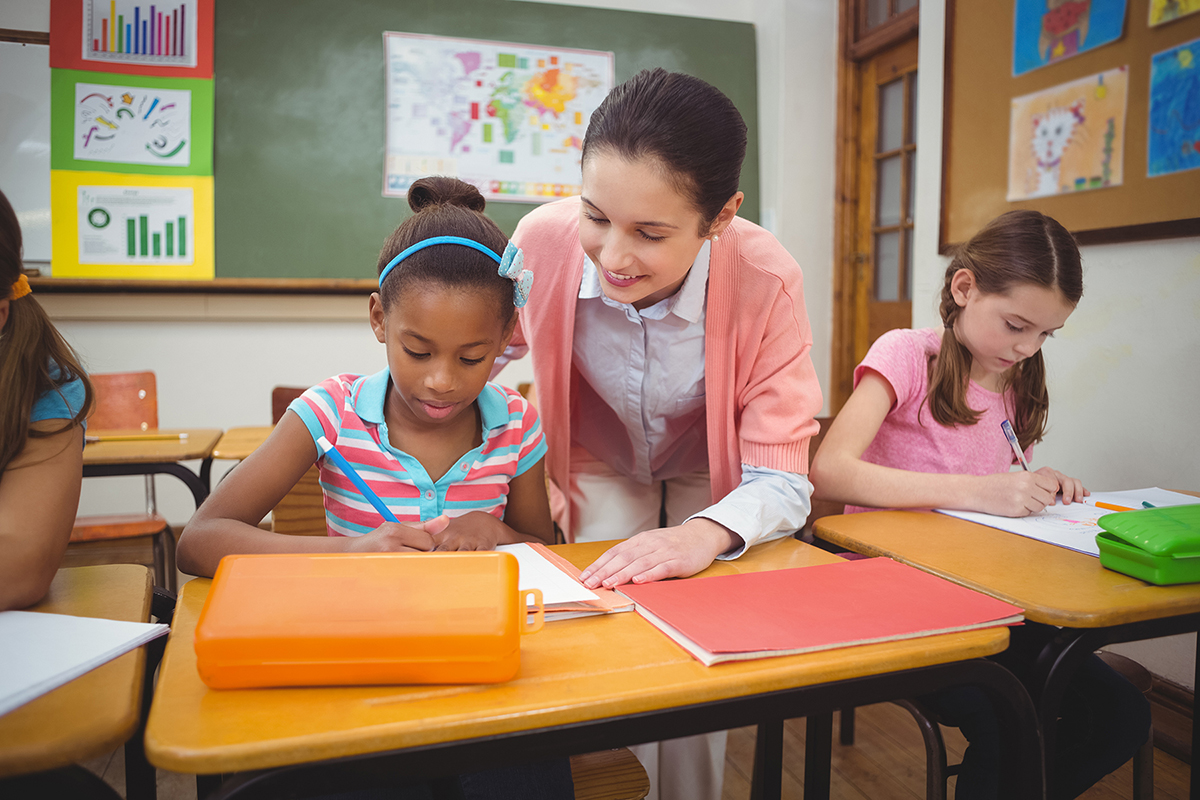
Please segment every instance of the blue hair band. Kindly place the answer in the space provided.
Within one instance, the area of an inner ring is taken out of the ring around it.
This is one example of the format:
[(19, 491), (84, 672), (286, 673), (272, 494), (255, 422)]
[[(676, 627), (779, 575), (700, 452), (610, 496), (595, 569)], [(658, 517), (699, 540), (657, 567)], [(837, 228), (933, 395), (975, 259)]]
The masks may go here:
[(431, 246), (441, 244), (456, 244), (469, 247), (485, 254), (499, 264), (502, 260), (500, 256), (486, 246), (476, 241), (462, 237), (454, 236), (437, 236), (417, 242), (404, 250), (392, 259), (381, 272), (379, 278), (379, 284), (381, 288), (385, 279), (393, 268), (412, 254)]
[(455, 236), (436, 236), (417, 242), (404, 250), (388, 262), (380, 274), (378, 283), (381, 289), (384, 281), (394, 267), (411, 255), (430, 246), (441, 244), (454, 244), (470, 247), (492, 258), (499, 265), (498, 274), (514, 282), (514, 305), (519, 309), (527, 303), (533, 277), (529, 270), (523, 268), (523, 252), (511, 242), (507, 244), (503, 257), (481, 243), (467, 238)]

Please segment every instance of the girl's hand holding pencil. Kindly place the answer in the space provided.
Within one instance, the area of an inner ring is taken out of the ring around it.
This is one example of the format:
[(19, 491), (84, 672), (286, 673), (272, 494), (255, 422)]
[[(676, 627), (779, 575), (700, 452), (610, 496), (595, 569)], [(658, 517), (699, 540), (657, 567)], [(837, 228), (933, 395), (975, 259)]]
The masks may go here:
[(444, 515), (425, 522), (413, 523), (385, 522), (370, 533), (356, 537), (347, 537), (346, 552), (429, 552), (436, 549), (435, 535), (444, 529), (448, 521)]

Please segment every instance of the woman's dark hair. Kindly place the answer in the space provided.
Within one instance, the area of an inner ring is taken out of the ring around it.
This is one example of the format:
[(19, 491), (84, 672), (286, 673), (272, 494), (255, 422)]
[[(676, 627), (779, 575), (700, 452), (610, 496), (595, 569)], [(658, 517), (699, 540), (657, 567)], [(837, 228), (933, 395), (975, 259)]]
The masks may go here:
[[(985, 294), (1005, 294), (1017, 285), (1033, 285), (1055, 290), (1074, 307), (1083, 294), (1081, 257), (1074, 237), (1059, 222), (1034, 210), (1013, 210), (994, 219), (956, 251), (946, 271), (939, 309), (945, 328), (939, 353), (930, 361), (927, 398), (933, 418), (943, 425), (974, 424), (981, 414), (967, 406), (966, 396), (972, 361), (971, 352), (957, 339), (953, 327), (962, 309), (953, 298), (951, 280), (960, 268), (972, 272), (977, 287)], [(1041, 349), (1031, 357), (1023, 360), (1012, 369), (1007, 385), (1013, 389), (1015, 398), (1014, 427), (1022, 450), (1042, 440), (1049, 406)]]
[[(33, 296), (27, 295), (10, 301), (8, 318), (0, 333), (0, 473), (24, 448), (28, 437), (40, 438), (63, 432), (83, 422), (91, 409), (94, 397), (93, 390), (75, 353), (55, 328), (44, 310)], [(84, 404), (75, 416), (56, 431), (30, 430), (30, 413), (37, 398), (50, 391), (62, 392), (60, 387), (80, 378), (85, 388)], [(6, 196), (0, 191), (0, 299), (7, 298), (22, 274), (22, 236), (15, 212)]]
[[(410, 246), (427, 239), (440, 236), (458, 236), (483, 244), (502, 257), (508, 240), (495, 223), (484, 214), (486, 202), (476, 187), (454, 178), (435, 176), (417, 180), (407, 191), (408, 203), (414, 214), (398, 226), (386, 241), (379, 255), (377, 273), (381, 273), (391, 260)], [(438, 244), (416, 251), (394, 267), (380, 288), (381, 299), (385, 310), (413, 285), (436, 283), (449, 287), (460, 287), (492, 292), (496, 297), (501, 321), (506, 326), (514, 313), (513, 282), (498, 273), (498, 264), (485, 254), (466, 246), (453, 244)]]
[(613, 153), (629, 160), (648, 159), (658, 160), (681, 194), (689, 199), (701, 216), (701, 235), (705, 235), (724, 205), (737, 191), (747, 143), (747, 128), (741, 115), (730, 99), (714, 87), (698, 78), (657, 68), (643, 71), (614, 89), (591, 116), (582, 151), (583, 163), (596, 152)]

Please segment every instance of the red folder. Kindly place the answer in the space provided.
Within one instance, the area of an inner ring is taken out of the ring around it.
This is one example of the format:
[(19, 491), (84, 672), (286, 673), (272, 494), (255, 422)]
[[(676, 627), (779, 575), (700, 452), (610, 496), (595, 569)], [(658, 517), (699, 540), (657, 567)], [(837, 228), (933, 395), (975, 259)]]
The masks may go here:
[(620, 591), (635, 602), (638, 611), (705, 664), (799, 653), (1017, 623), (1023, 619), (1020, 608), (886, 558), (872, 558), (801, 568), (621, 586)]

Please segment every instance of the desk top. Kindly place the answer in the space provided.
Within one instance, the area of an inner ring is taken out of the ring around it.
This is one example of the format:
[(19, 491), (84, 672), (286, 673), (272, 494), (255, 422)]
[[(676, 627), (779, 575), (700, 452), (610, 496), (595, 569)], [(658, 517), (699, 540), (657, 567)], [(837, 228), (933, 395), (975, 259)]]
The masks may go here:
[[(120, 441), (100, 441), (86, 444), (83, 455), (83, 465), (138, 463), (165, 463), (208, 458), (223, 432), (218, 429), (159, 429), (150, 433), (173, 434), (188, 433), (187, 439), (144, 439)], [(147, 433), (136, 430), (89, 430), (87, 436), (99, 436), (127, 434), (137, 435)]]
[(273, 426), (256, 426), (252, 427), (238, 427), (227, 429), (211, 452), (214, 459), (225, 459), (242, 460), (249, 456), (270, 434), (274, 430)]
[(1200, 612), (1200, 584), (1157, 586), (1102, 567), (1098, 558), (943, 514), (920, 511), (879, 511), (821, 518), (813, 524), (817, 537), (855, 552), (887, 556), (1024, 608), (1028, 619), (1047, 624), (1078, 628), (1096, 628)]
[[(0, 717), (0, 778), (56, 768), (110, 752), (125, 742), (138, 726), (145, 655), (144, 648), (139, 647)], [(152, 584), (150, 570), (142, 565), (120, 564), (59, 569), (44, 601), (26, 610), (141, 622), (149, 621)]]
[[(597, 720), (973, 658), (996, 653), (1008, 646), (1006, 627), (705, 667), (634, 612), (547, 623), (541, 631), (522, 639), (521, 668), (516, 679), (503, 684), (462, 686), (390, 686), (216, 691), (208, 689), (198, 678), (193, 640), (196, 621), (212, 581), (197, 578), (183, 587), (145, 735), (148, 760), (161, 769), (202, 774), (257, 769)], [(835, 556), (790, 538), (754, 547), (736, 562), (716, 562), (703, 576), (817, 565), (838, 560)], [(555, 550), (580, 567), (589, 564), (613, 542), (556, 546)]]

